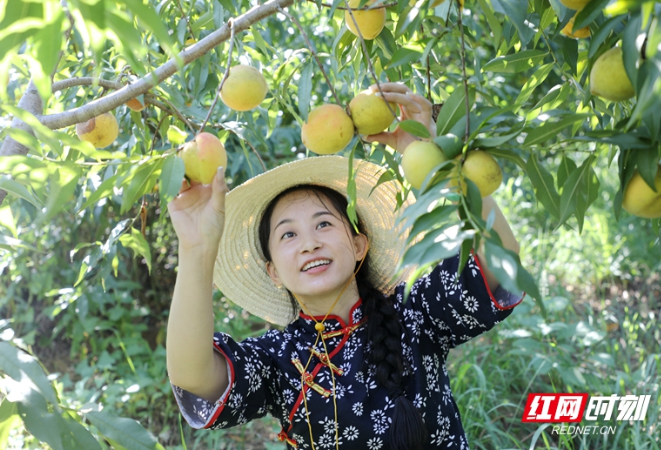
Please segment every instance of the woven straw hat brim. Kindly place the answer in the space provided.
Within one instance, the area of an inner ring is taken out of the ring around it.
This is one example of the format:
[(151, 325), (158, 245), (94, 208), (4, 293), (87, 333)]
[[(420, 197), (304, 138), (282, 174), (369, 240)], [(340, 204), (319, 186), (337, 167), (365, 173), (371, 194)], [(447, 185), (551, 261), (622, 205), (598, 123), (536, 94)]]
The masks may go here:
[[(285, 164), (254, 177), (226, 194), (225, 224), (214, 269), (213, 281), (225, 297), (251, 313), (269, 322), (284, 326), (293, 320), (290, 300), (285, 288), (278, 289), (266, 271), (265, 260), (259, 240), (259, 223), (267, 206), (281, 191), (298, 184), (312, 184), (326, 186), (336, 190), (346, 196), (349, 159), (341, 156), (316, 156)], [(370, 271), (367, 276), (381, 292), (388, 294), (416, 268), (410, 267), (404, 270), (397, 279), (393, 279), (398, 261), (403, 251), (410, 228), (402, 230), (403, 224), (396, 225), (396, 200), (400, 185), (396, 180), (384, 182), (370, 193), (385, 170), (382, 166), (364, 160), (354, 159), (357, 202), (356, 210), (365, 227), (365, 232), (370, 240)], [(397, 214), (416, 199), (410, 192), (409, 196)]]

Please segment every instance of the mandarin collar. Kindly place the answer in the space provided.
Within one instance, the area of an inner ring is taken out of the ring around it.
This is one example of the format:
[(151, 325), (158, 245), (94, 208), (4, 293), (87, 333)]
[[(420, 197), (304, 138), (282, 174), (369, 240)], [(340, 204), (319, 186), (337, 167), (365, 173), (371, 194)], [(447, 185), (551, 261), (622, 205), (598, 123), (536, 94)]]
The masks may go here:
[(350, 310), (349, 315), (349, 323), (347, 324), (340, 316), (333, 314), (329, 314), (324, 321), (325, 315), (320, 315), (310, 316), (299, 310), (299, 317), (298, 321), (306, 330), (310, 329), (312, 333), (316, 334), (315, 326), (315, 322), (312, 318), (319, 322), (323, 320), (327, 331), (342, 329), (356, 324), (364, 318), (363, 309), (362, 298), (359, 297)]

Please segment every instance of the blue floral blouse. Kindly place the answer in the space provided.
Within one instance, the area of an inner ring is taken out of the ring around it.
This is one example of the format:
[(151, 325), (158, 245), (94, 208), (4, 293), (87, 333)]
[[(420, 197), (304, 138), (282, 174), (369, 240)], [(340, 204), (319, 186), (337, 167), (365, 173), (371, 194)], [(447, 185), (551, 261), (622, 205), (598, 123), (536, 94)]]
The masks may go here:
[[(302, 313), (283, 330), (269, 330), (262, 336), (237, 342), (225, 333), (214, 332), (213, 345), (227, 360), (230, 379), (228, 388), (217, 402), (211, 403), (173, 384), (173, 392), (183, 416), (192, 427), (216, 429), (232, 427), (269, 414), (278, 419), (282, 427), (279, 439), (286, 442), (288, 449), (312, 449), (307, 417), (310, 421), (315, 449), (335, 449), (336, 439), (331, 370), (335, 376), (339, 447), (346, 449), (389, 450), (388, 437), (394, 403), (376, 379), (376, 366), (369, 364), (366, 372), (362, 370), (365, 351), (369, 350), (362, 302), (360, 298), (350, 311), (350, 323), (330, 314), (325, 323), (324, 341), (331, 360), (326, 355), (321, 338), (314, 349), (317, 332), (310, 317)], [(511, 314), (513, 308), (523, 300), (500, 287), (491, 293), (478, 261), (472, 255), (461, 274), (457, 277), (458, 256), (440, 262), (431, 273), (415, 281), (406, 304), (402, 304), (405, 281), (395, 287), (395, 307), (404, 326), (402, 337), (403, 356), (412, 370), (404, 369), (404, 394), (421, 411), (429, 436), (429, 449), (469, 449), (457, 405), (454, 400), (445, 363), (450, 349), (488, 330)], [(305, 371), (307, 413), (301, 389), (301, 378)], [(304, 370), (312, 352), (314, 354), (309, 366)]]

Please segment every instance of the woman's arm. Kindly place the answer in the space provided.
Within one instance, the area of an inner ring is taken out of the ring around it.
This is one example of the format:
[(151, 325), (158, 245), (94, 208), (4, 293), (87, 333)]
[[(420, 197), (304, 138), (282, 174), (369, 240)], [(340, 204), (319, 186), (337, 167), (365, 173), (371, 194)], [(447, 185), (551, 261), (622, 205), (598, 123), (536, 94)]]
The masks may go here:
[[(502, 242), (504, 248), (519, 254), (520, 248), (512, 230), (507, 220), (495, 201), (490, 195), (482, 199), (483, 206), (482, 209), (482, 218), (486, 221), (491, 211), (495, 210), (495, 220), (492, 229), (497, 232)], [(477, 256), (491, 292), (494, 292), (499, 285), (499, 283), (494, 274), (490, 271), (486, 257), (484, 255), (484, 244), (482, 243), (477, 253)]]
[[(400, 120), (412, 119), (424, 124), (429, 131), (432, 138), (436, 136), (436, 126), (432, 117), (432, 104), (422, 96), (416, 95), (405, 85), (400, 83), (380, 83), (381, 89), (384, 93), (384, 99), (390, 102), (394, 102), (400, 105), (401, 113)], [(497, 232), (502, 241), (504, 248), (519, 253), (519, 245), (506, 219), (495, 201), (491, 196), (483, 197), (482, 219), (487, 220), (491, 210), (495, 210), (495, 220), (492, 229)], [(417, 138), (398, 127), (392, 132), (385, 132), (375, 135), (368, 136), (364, 139), (369, 142), (378, 142), (391, 147), (399, 153), (404, 154), (406, 147)], [(484, 248), (482, 244), (477, 254), (487, 280), (488, 285), (492, 292), (498, 287), (499, 283), (494, 275), (489, 269), (487, 261), (484, 255)], [(371, 90), (377, 91), (376, 85), (371, 85)]]
[(166, 346), (168, 375), (173, 385), (180, 387), (208, 401), (215, 402), (219, 399), (228, 386), (227, 365), (224, 357), (214, 350), (212, 339), (214, 335), (214, 318), (212, 300), (212, 276), (215, 258), (215, 253), (197, 248), (190, 249), (180, 246), (178, 272), (168, 321)]

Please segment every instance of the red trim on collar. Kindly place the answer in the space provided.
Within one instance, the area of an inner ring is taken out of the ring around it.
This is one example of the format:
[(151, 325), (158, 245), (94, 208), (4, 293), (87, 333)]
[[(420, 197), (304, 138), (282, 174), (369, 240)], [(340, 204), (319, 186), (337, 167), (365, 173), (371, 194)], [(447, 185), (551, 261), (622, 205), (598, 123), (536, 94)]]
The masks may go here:
[[(359, 298), (349, 311), (349, 325), (354, 325), (353, 318), (353, 314), (356, 309), (362, 304), (362, 298)], [(324, 320), (325, 316), (323, 315), (310, 316), (302, 312), (304, 311), (299, 311), (299, 317), (308, 320), (313, 320), (320, 321)], [(332, 314), (325, 318), (327, 319), (333, 319), (339, 321), (343, 328), (348, 326), (340, 316)]]

